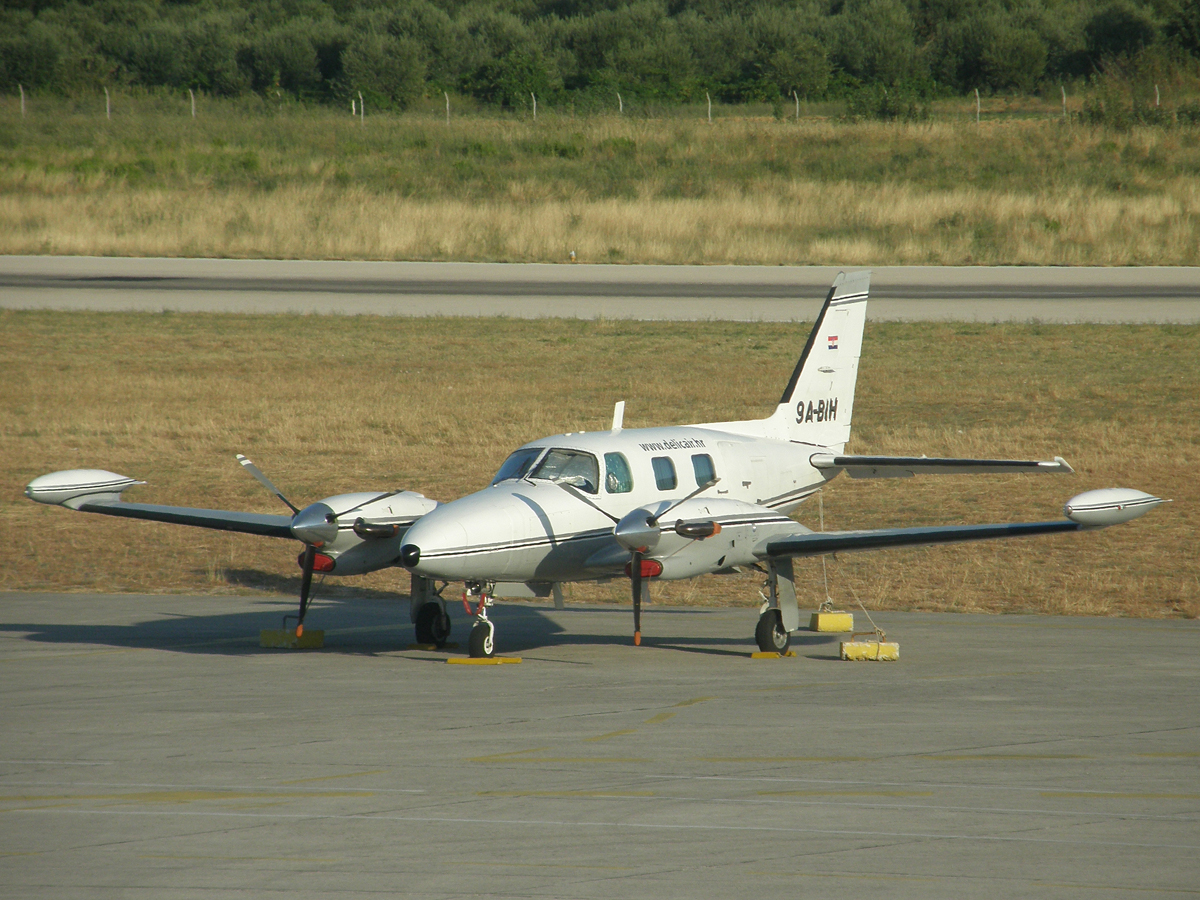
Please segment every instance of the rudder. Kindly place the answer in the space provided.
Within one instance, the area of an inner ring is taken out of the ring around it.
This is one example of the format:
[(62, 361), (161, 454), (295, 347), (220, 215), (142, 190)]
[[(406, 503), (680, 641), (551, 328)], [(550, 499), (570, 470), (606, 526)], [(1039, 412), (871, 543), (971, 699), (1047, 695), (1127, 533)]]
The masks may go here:
[(819, 314), (800, 358), (771, 420), (775, 431), (781, 432), (790, 440), (842, 450), (849, 439), (854, 398), (869, 289), (870, 270), (849, 273), (839, 273)]

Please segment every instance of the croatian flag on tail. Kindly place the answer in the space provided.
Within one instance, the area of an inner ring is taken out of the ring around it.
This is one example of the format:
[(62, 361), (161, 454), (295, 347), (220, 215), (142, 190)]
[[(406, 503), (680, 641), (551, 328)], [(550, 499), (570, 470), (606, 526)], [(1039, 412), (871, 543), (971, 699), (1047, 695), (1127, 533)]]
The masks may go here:
[(838, 347), (838, 336), (830, 336), (827, 338), (829, 350), (836, 350)]

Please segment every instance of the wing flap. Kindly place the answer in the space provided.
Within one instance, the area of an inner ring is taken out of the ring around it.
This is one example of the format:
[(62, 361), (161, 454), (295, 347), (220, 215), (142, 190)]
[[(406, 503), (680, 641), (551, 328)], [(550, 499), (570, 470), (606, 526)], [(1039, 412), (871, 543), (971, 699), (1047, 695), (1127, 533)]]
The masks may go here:
[(1074, 471), (1062, 457), (1055, 457), (1052, 461), (983, 459), (836, 455), (827, 453), (815, 453), (810, 458), (810, 462), (817, 470), (842, 469), (852, 478), (899, 478), (930, 474), (1000, 474), (1005, 473), (1070, 474)]

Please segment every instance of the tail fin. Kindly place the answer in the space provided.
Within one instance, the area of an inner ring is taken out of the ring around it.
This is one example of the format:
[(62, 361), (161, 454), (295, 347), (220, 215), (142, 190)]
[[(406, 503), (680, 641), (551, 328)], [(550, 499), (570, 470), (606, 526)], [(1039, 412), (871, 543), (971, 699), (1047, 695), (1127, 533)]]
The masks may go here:
[(870, 271), (860, 271), (849, 274), (839, 273), (820, 312), (806, 345), (775, 412), (770, 418), (771, 431), (794, 441), (841, 449), (849, 439), (854, 398), (869, 289)]

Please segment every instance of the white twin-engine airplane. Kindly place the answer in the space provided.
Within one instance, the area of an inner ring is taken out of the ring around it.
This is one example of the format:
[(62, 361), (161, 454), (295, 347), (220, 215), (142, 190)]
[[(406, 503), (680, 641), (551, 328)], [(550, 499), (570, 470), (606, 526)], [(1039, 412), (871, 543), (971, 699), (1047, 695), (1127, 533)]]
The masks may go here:
[(557, 435), (530, 442), (509, 455), (487, 488), (443, 504), (409, 491), (336, 495), (299, 510), (248, 459), (238, 456), (243, 466), (293, 510), (288, 516), (125, 503), (121, 492), (141, 482), (106, 471), (74, 470), (38, 477), (25, 490), (30, 499), (84, 511), (300, 540), (304, 545), (297, 635), (302, 634), (314, 571), (346, 576), (401, 565), (412, 574), (411, 614), (419, 642), (445, 645), (451, 628), (442, 592), (449, 582), (463, 582), (463, 603), (475, 606), (468, 650), (473, 657), (493, 656), (495, 627), (488, 613), (495, 597), (547, 597), (558, 583), (628, 576), (631, 580), (635, 644), (641, 644), (641, 609), (650, 582), (751, 568), (765, 572), (767, 590), (755, 634), (763, 651), (785, 651), (800, 622), (792, 559), (838, 552), (1048, 534), (1102, 527), (1130, 521), (1163, 501), (1134, 489), (1094, 489), (1067, 501), (1064, 520), (814, 533), (786, 515), (844, 470), (853, 478), (908, 477), (917, 474), (1072, 473), (1067, 462), (847, 455), (870, 272), (837, 276), (775, 412), (765, 419), (668, 427), (622, 429), (623, 402), (617, 404), (611, 431)]

